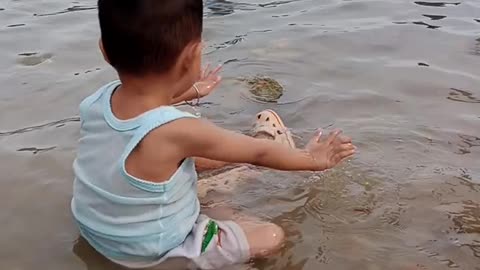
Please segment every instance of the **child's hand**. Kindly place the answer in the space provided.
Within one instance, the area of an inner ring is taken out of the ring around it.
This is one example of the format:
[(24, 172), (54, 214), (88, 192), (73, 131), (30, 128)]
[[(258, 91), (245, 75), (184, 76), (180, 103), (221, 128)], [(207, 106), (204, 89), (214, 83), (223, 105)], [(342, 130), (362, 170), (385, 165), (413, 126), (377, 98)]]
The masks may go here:
[(323, 170), (330, 169), (334, 167), (344, 160), (352, 156), (356, 151), (356, 147), (352, 144), (352, 140), (348, 137), (341, 135), (341, 131), (337, 131), (330, 132), (329, 138), (322, 138), (322, 132), (319, 131), (313, 139), (307, 144), (306, 149), (317, 163), (318, 167), (318, 170)]
[(187, 102), (192, 100), (197, 99), (204, 97), (210, 94), (218, 85), (221, 81), (221, 77), (218, 75), (221, 70), (222, 66), (219, 66), (213, 70), (209, 70), (209, 64), (202, 72), (202, 75), (199, 81), (195, 83), (195, 87), (191, 88), (186, 92), (174, 97), (171, 104), (178, 104), (182, 102)]
[(221, 81), (221, 76), (219, 76), (219, 72), (221, 71), (222, 67), (220, 64), (216, 69), (210, 70), (210, 65), (207, 65), (203, 70), (201, 79), (196, 83), (196, 85), (200, 93), (200, 97), (204, 97), (210, 94), (218, 85)]

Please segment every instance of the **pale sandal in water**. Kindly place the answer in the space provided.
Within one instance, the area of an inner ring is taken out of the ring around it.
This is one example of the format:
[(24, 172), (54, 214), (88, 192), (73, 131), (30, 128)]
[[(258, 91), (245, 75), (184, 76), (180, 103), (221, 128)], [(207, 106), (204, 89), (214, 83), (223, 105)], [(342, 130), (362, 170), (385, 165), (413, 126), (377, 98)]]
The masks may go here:
[(292, 148), (296, 148), (292, 135), (289, 129), (286, 127), (281, 118), (277, 113), (272, 110), (266, 110), (257, 114), (254, 125), (252, 131), (252, 136), (256, 138), (261, 138), (270, 139), (288, 146)]

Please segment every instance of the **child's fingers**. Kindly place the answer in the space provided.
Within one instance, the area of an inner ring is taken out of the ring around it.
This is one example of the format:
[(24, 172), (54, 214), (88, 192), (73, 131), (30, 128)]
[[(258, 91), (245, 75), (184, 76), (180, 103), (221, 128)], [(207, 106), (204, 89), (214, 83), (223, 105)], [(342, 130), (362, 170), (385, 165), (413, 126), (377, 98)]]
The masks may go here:
[(339, 153), (335, 156), (335, 160), (339, 161), (340, 162), (344, 160), (349, 158), (355, 154), (356, 150), (346, 150)]
[(221, 65), (219, 65), (212, 71), (210, 75), (216, 75), (220, 72), (223, 67), (223, 65), (219, 64)]
[(343, 132), (340, 130), (334, 130), (336, 131), (332, 131), (327, 139), (327, 143), (330, 144)]
[(320, 142), (321, 138), (323, 134), (323, 130), (322, 129), (318, 129), (315, 133), (314, 138), (316, 143)]
[(309, 142), (309, 146), (310, 145), (314, 146), (313, 145), (320, 142), (321, 140), (321, 139), (323, 132), (321, 129), (317, 129), (315, 132), (314, 136), (313, 136)]
[(349, 155), (341, 159), (340, 160), (338, 163), (339, 164), (348, 160), (354, 155), (352, 154), (350, 155)]
[(352, 144), (343, 144), (341, 145), (340, 145), (338, 149), (340, 153), (341, 152), (354, 150), (356, 149), (354, 145)]
[(221, 82), (221, 78), (219, 75), (217, 78), (216, 77), (209, 86), (210, 89), (213, 89), (217, 87), (217, 85)]
[(338, 137), (341, 143), (344, 144), (348, 143), (352, 143), (352, 139), (350, 137), (342, 135), (341, 135)]
[(209, 74), (210, 64), (209, 62), (205, 67), (203, 71), (203, 78), (209, 77), (208, 76)]

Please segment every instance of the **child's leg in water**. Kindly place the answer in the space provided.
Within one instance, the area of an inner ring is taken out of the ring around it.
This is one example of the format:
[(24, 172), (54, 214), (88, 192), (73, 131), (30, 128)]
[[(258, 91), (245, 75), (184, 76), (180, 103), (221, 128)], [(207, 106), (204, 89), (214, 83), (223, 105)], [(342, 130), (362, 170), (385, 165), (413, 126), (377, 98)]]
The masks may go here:
[[(242, 229), (246, 235), (250, 249), (250, 254), (252, 258), (264, 257), (279, 249), (282, 245), (285, 237), (284, 232), (280, 227), (272, 223), (262, 221), (258, 218), (248, 216), (237, 213), (232, 209), (224, 206), (204, 209), (203, 213), (212, 218), (218, 220), (230, 220), (236, 222)], [(259, 113), (256, 117), (256, 121), (253, 129), (252, 136), (261, 139), (270, 139), (291, 147), (295, 147), (292, 137), (280, 118), (275, 112), (269, 110)], [(206, 189), (213, 188), (217, 190), (223, 186), (227, 191), (231, 191), (235, 188), (233, 184), (246, 176), (253, 176), (256, 172), (245, 167), (243, 168), (235, 169), (213, 177), (201, 180), (199, 184), (200, 197), (206, 196)]]
[(205, 214), (211, 218), (220, 221), (233, 221), (239, 225), (245, 233), (249, 246), (250, 250), (249, 250), (251, 258), (260, 258), (265, 257), (279, 250), (282, 246), (285, 239), (285, 235), (283, 229), (277, 225), (269, 222), (263, 221), (259, 218), (254, 217), (239, 213), (236, 213), (233, 209), (226, 207), (213, 207), (215, 208), (204, 209), (202, 214)]

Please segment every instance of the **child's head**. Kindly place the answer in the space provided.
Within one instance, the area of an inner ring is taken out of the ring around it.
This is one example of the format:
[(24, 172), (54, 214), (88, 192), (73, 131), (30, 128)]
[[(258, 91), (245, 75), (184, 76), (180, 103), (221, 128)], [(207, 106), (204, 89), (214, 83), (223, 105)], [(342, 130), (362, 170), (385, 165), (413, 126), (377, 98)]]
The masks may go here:
[(194, 83), (200, 74), (201, 66), (201, 42), (203, 18), (203, 0), (99, 0), (98, 3), (102, 50), (107, 61), (116, 69), (120, 76), (124, 75), (140, 77), (151, 75), (157, 75), (174, 74)]

